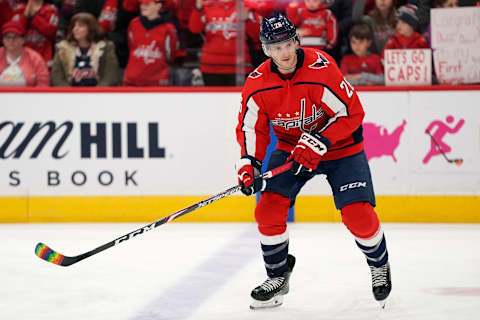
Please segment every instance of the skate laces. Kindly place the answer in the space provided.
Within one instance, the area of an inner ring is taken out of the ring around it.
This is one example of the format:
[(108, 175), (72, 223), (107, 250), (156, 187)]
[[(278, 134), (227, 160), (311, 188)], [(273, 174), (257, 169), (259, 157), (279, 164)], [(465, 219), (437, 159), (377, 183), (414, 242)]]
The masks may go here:
[(386, 285), (387, 283), (387, 264), (383, 265), (384, 266), (378, 267), (370, 266), (372, 277), (372, 283), (373, 287), (377, 287), (379, 286)]
[(268, 292), (272, 291), (278, 288), (284, 283), (285, 279), (285, 277), (278, 277), (274, 278), (269, 278), (263, 282), (264, 283), (260, 285), (261, 288)]

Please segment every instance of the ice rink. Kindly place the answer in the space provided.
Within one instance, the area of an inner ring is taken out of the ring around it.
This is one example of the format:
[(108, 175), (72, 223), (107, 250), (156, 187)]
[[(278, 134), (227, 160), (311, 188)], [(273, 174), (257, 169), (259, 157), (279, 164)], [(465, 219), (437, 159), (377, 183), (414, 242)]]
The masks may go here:
[(0, 320), (80, 319), (85, 320), (142, 320), (146, 319), (171, 320), (228, 320), (354, 319), (359, 320), (389, 319), (428, 320), (453, 319), (457, 320), (480, 319), (480, 224), (383, 224), (389, 250), (392, 273), (393, 290), (384, 310), (380, 309), (371, 294), (370, 273), (363, 256), (349, 233), (342, 224), (290, 224), (290, 252), (296, 256), (297, 262), (291, 278), (291, 289), (282, 306), (274, 309), (255, 311), (249, 310), (250, 290), (266, 279), (255, 224), (202, 224), (170, 223), (68, 267), (61, 267), (46, 262), (35, 256), (34, 249), (37, 242), (41, 241), (65, 255), (76, 255), (92, 249), (144, 225), (140, 224), (0, 224), (1, 257), (0, 262)]

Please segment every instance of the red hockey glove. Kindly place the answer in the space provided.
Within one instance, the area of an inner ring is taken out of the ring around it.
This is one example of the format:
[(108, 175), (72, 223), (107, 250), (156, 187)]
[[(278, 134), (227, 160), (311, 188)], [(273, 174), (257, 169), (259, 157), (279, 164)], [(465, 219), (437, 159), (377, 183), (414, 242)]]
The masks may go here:
[(255, 159), (247, 158), (241, 158), (235, 165), (238, 175), (238, 183), (242, 185), (241, 192), (248, 196), (264, 190), (266, 185), (266, 181), (260, 177), (261, 162)]
[[(318, 133), (308, 133), (304, 132), (301, 136), (291, 154), (287, 160), (287, 162), (293, 160), (291, 171), (296, 175), (303, 171), (311, 171), (316, 169), (320, 161), (322, 156), (327, 152), (327, 144), (330, 145), (329, 141)], [(324, 142), (320, 141), (323, 140)]]

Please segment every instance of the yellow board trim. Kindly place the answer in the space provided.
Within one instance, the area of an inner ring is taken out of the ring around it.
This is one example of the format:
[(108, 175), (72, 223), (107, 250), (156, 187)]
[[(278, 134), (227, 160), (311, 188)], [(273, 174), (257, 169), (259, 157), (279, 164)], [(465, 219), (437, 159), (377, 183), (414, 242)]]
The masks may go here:
[[(375, 209), (381, 222), (400, 222), (411, 223), (415, 222), (432, 223), (480, 223), (480, 197), (476, 196), (376, 196), (377, 205)], [(333, 198), (329, 196), (301, 196), (297, 198), (295, 209), (295, 221), (300, 222), (337, 222), (341, 221), (341, 217), (340, 212), (335, 209)]]
[[(4, 223), (73, 222), (153, 222), (209, 197), (207, 196), (138, 196), (98, 197), (94, 196), (86, 197), (0, 197), (0, 222)], [(228, 222), (232, 221), (245, 222), (254, 222), (255, 197), (231, 196), (205, 207), (201, 208), (180, 218), (175, 221), (194, 222)]]
[[(128, 196), (108, 197), (104, 196), (76, 197), (0, 197), (0, 223), (73, 222), (152, 222), (209, 197), (205, 196)], [(376, 210), (382, 222), (428, 222), (451, 223), (480, 223), (480, 197), (476, 196), (377, 196), (377, 205)], [(226, 198), (181, 217), (176, 221), (191, 222), (254, 222), (255, 197), (231, 196)], [(298, 196), (295, 207), (295, 222), (341, 222), (340, 212), (336, 210), (331, 196)]]

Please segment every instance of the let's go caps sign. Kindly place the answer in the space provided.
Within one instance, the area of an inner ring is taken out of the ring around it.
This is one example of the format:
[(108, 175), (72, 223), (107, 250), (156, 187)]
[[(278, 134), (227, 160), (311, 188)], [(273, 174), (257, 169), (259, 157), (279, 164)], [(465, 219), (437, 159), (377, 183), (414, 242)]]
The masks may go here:
[(385, 82), (387, 86), (419, 85), (430, 85), (432, 82), (432, 74), (431, 53), (431, 49), (392, 49), (388, 50), (385, 50), (384, 58), (385, 70)]
[(440, 83), (448, 83), (452, 84), (461, 83), (476, 83), (480, 82), (480, 7), (466, 7), (464, 8), (443, 8), (431, 10), (431, 40), (434, 57), (435, 71)]

